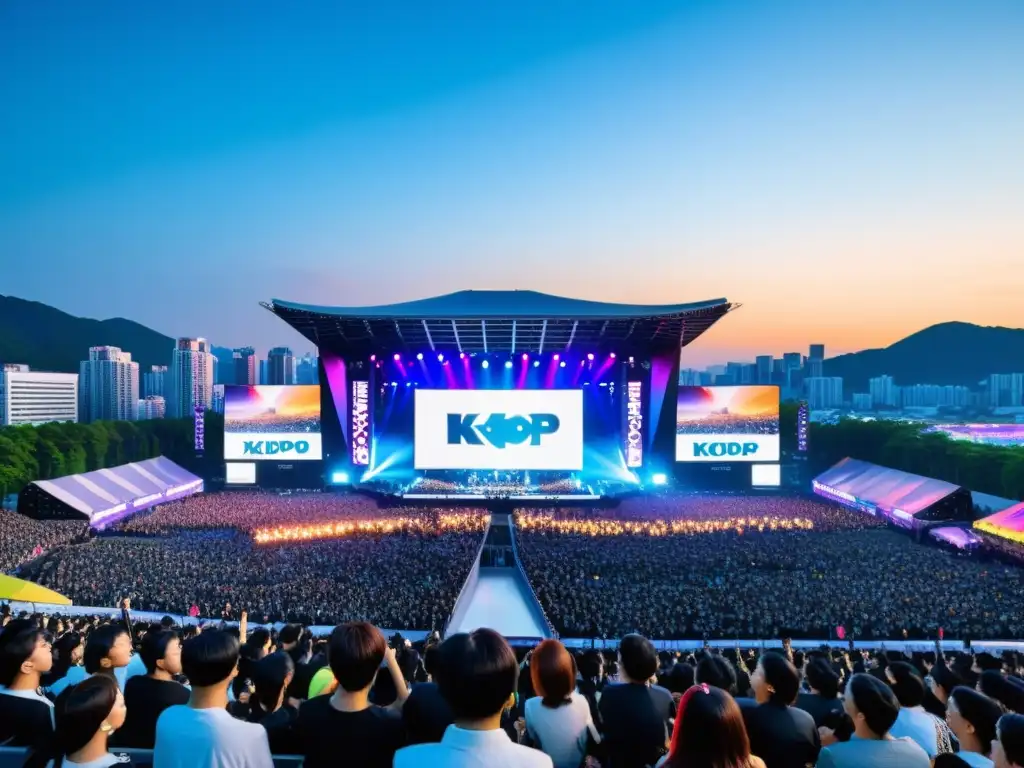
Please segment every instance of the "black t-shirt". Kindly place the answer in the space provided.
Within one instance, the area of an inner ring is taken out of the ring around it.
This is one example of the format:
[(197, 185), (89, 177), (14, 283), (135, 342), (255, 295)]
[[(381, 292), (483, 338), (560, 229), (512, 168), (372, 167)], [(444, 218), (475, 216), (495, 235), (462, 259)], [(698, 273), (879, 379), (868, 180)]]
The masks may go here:
[(154, 748), (157, 719), (167, 707), (189, 703), (190, 691), (178, 682), (157, 680), (143, 675), (138, 675), (127, 679), (123, 693), (127, 712), (124, 724), (115, 735), (115, 745), (123, 747), (149, 749)]
[(0, 691), (0, 745), (14, 747), (29, 747), (39, 749), (46, 749), (52, 746), (54, 736), (53, 717), (53, 708), (49, 701), (38, 693), (27, 691), (5, 691)]
[(414, 685), (402, 708), (402, 718), (405, 725), (407, 744), (435, 743), (440, 742), (447, 727), (454, 722), (454, 716), (446, 700), (441, 694), (437, 685), (431, 682)]
[(668, 721), (673, 716), (674, 704), (671, 693), (663, 687), (632, 683), (607, 685), (603, 691), (599, 705), (610, 768), (640, 768), (656, 763), (664, 751), (669, 734)]
[(391, 768), (396, 750), (404, 746), (402, 718), (397, 712), (372, 705), (361, 712), (341, 712), (331, 705), (331, 695), (322, 695), (301, 704), (297, 723), (298, 743), (305, 758), (304, 768), (331, 768), (342, 764), (356, 768)]

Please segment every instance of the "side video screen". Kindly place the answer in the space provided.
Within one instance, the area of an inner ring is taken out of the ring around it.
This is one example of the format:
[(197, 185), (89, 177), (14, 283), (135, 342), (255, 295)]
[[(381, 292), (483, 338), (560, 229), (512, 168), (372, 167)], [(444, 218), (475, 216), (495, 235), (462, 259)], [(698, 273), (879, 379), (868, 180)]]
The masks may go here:
[(774, 386), (680, 386), (676, 412), (676, 462), (774, 462), (780, 459), (779, 432), (779, 388)]

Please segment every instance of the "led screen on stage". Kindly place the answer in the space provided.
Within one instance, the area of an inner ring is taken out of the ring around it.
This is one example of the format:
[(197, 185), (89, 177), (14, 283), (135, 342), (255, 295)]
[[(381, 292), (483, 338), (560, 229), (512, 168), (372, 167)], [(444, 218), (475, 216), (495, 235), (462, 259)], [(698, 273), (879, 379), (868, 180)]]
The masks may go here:
[(779, 436), (779, 388), (774, 386), (679, 386), (676, 415), (676, 460), (680, 462), (776, 462), (780, 459)]
[(230, 485), (233, 484), (243, 484), (252, 485), (256, 483), (256, 464), (253, 462), (230, 462), (226, 464), (226, 470), (225, 483)]
[(414, 413), (414, 465), (417, 470), (465, 469), (577, 471), (583, 469), (583, 395), (581, 390), (439, 390), (419, 389), (415, 392)]
[(230, 385), (225, 387), (224, 456), (226, 460), (273, 461), (322, 460), (322, 453), (320, 414), (320, 388), (316, 385), (286, 386), (258, 386)]

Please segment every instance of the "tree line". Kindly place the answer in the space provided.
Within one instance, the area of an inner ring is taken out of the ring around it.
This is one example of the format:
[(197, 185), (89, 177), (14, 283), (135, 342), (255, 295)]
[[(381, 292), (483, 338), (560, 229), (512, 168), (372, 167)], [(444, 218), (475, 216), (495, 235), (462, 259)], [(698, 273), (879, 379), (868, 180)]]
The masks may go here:
[(194, 449), (194, 425), (192, 419), (162, 419), (132, 422), (128, 421), (104, 421), (87, 424), (54, 422), (35, 426), (11, 426), (0, 428), (0, 497), (18, 492), (30, 482), (77, 474), (163, 456), (196, 474), (207, 477), (223, 460), (223, 417), (214, 413), (207, 413), (205, 425), (205, 453), (198, 458)]
[[(976, 491), (1015, 500), (1024, 499), (1024, 446), (1005, 447), (952, 439), (941, 433), (923, 433), (921, 424), (883, 420), (871, 421), (844, 419), (835, 424), (810, 424), (808, 459), (809, 470), (816, 475), (844, 458), (849, 457), (923, 476), (942, 480)], [(783, 451), (791, 456), (796, 450), (796, 428), (797, 406), (785, 403), (782, 408), (780, 425)]]

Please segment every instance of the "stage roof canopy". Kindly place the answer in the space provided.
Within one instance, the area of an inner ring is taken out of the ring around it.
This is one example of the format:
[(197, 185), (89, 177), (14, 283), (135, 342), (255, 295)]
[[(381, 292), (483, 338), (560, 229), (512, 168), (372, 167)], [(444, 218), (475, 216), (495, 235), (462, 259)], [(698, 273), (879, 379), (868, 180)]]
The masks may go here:
[(979, 530), (1024, 545), (1024, 503), (1020, 503), (974, 523), (974, 527)]
[(919, 514), (946, 498), (962, 490), (959, 486), (950, 483), (868, 463), (850, 458), (846, 458), (815, 478), (815, 483), (843, 495), (848, 495), (886, 510), (899, 511), (912, 516)]
[(481, 291), (467, 290), (441, 296), (383, 306), (331, 307), (300, 304), (276, 299), (262, 305), (287, 322), (317, 346), (364, 354), (379, 351), (434, 351), (476, 353), (501, 352), (562, 352), (572, 347), (586, 351), (619, 351), (656, 352), (677, 349), (690, 343), (736, 306), (723, 299), (673, 305), (636, 305), (588, 301), (530, 291)]
[(87, 519), (94, 526), (107, 524), (116, 518), (203, 490), (202, 480), (163, 456), (139, 462), (49, 480), (30, 483), (19, 495), (18, 512), (34, 518)]

